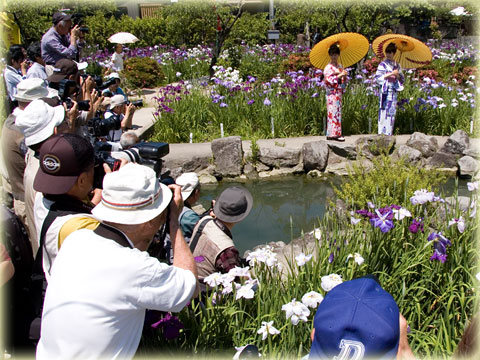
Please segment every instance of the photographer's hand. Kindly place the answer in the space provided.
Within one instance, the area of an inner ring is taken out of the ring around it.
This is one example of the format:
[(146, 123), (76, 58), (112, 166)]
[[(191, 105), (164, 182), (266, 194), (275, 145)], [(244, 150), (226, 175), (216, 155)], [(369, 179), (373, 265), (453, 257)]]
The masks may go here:
[[(170, 219), (169, 226), (173, 252), (173, 266), (192, 272), (196, 279), (198, 279), (197, 267), (194, 259), (189, 247), (184, 239), (184, 237), (178, 222), (178, 217), (180, 212), (183, 208), (183, 201), (181, 193), (181, 187), (177, 185), (169, 185), (168, 187), (173, 191), (173, 198), (169, 206), (170, 213), (169, 217)], [(193, 296), (194, 297), (198, 296), (199, 289), (198, 282)]]
[[(103, 162), (103, 166), (105, 173), (105, 174), (112, 173), (112, 169), (110, 168), (108, 164), (104, 163)], [(124, 158), (120, 159), (116, 159), (120, 161), (120, 165), (118, 169), (117, 170), (121, 168), (127, 164), (129, 162), (125, 159)]]
[(122, 121), (121, 126), (123, 130), (127, 130), (132, 128), (133, 115), (135, 111), (135, 107), (131, 102), (127, 107), (125, 115), (123, 120)]
[(86, 94), (90, 94), (95, 88), (95, 86), (96, 84), (94, 79), (90, 76), (89, 75), (85, 81), (85, 91), (84, 96), (85, 98)]
[(28, 62), (26, 61), (28, 60), (23, 60), (25, 61), (22, 61), (20, 65), (22, 74), (24, 76), (26, 76), (29, 66)]
[(70, 34), (70, 44), (72, 45), (76, 45), (77, 40), (79, 39), (79, 35), (80, 31), (79, 29), (79, 25), (76, 25), (71, 29)]
[(69, 128), (67, 132), (74, 134), (77, 130), (77, 118), (79, 114), (78, 107), (78, 105), (76, 101), (72, 100), (73, 104), (69, 111), (64, 103), (64, 105), (66, 113), (65, 112), (65, 117), (67, 121), (68, 127)]

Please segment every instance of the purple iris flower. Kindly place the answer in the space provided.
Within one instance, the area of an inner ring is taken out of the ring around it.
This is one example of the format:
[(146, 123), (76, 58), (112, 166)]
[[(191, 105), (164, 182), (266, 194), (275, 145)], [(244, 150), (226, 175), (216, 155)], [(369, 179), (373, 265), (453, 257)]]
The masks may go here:
[(451, 241), (444, 236), (441, 232), (435, 233), (437, 232), (432, 232), (428, 237), (428, 241), (433, 241), (435, 251), (442, 255), (446, 255), (446, 247), (451, 245)]
[(267, 98), (265, 98), (264, 103), (265, 106), (270, 106), (271, 105), (271, 101)]
[(412, 223), (409, 227), (409, 231), (412, 233), (416, 233), (419, 231), (424, 232), (424, 226), (421, 218), (417, 218), (419, 219), (413, 219)]
[(366, 109), (367, 105), (365, 105), (365, 104), (361, 106), (361, 109), (364, 110)]
[(248, 101), (247, 104), (250, 105), (254, 103), (256, 101), (252, 99)]
[(334, 259), (334, 253), (332, 252), (329, 257), (328, 260), (329, 263), (332, 263)]
[(160, 327), (163, 329), (163, 334), (165, 339), (169, 340), (174, 339), (178, 337), (180, 333), (180, 329), (184, 329), (183, 323), (176, 316), (172, 316), (169, 312), (165, 316), (156, 323), (151, 325), (152, 328), (157, 329)]
[(376, 211), (377, 217), (369, 220), (374, 227), (378, 227), (384, 233), (385, 233), (391, 230), (394, 226), (393, 221), (388, 219), (389, 215), (393, 217), (393, 214), (391, 210), (385, 214), (383, 216), (377, 209)]
[(228, 104), (227, 104), (223, 102), (221, 102), (219, 106), (222, 108), (227, 107), (228, 107)]
[(435, 250), (433, 254), (429, 259), (431, 261), (432, 261), (436, 260), (442, 262), (440, 263), (445, 263), (447, 259), (447, 255), (445, 254), (441, 254), (439, 253)]

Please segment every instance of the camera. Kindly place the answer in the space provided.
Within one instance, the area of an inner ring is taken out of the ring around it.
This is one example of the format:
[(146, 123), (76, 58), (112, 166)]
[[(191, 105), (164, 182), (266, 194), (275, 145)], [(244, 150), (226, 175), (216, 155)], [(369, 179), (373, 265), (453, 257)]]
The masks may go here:
[(96, 116), (88, 121), (87, 126), (91, 135), (94, 137), (98, 137), (107, 136), (111, 130), (117, 130), (121, 128), (121, 120), (119, 116), (114, 115), (106, 119), (100, 116)]
[(84, 33), (89, 33), (89, 29), (87, 26), (83, 25), (83, 21), (84, 15), (80, 13), (73, 13), (71, 19), (72, 17), (72, 26), (74, 26), (78, 25), (79, 27), (79, 31), (83, 32)]
[(105, 173), (102, 165), (105, 163), (114, 171), (119, 164), (121, 159), (125, 159), (128, 162), (133, 162), (148, 166), (153, 169), (159, 178), (162, 167), (162, 162), (161, 158), (165, 156), (169, 153), (169, 144), (161, 142), (142, 142), (137, 144), (126, 150), (112, 152), (110, 144), (98, 141), (94, 143), (95, 157), (94, 180), (93, 188), (102, 188), (102, 184)]
[(127, 105), (132, 104), (136, 107), (143, 107), (143, 100), (141, 99), (133, 101), (132, 102), (128, 101), (127, 100)]
[(57, 83), (49, 83), (50, 87), (55, 88), (58, 90), (58, 95), (60, 98), (62, 102), (66, 102), (69, 97), (71, 94), (71, 89), (76, 89), (73, 93), (77, 91), (78, 89), (76, 81), (72, 80), (64, 79)]
[(100, 86), (102, 87), (100, 88), (105, 89), (115, 84), (117, 79), (115, 78), (111, 78), (107, 80)]
[(84, 80), (84, 81), (90, 76), (95, 82), (95, 86), (98, 90), (102, 90), (107, 88), (110, 86), (115, 84), (116, 79), (114, 78), (108, 79), (108, 80), (104, 82), (101, 76), (96, 75), (84, 74), (80, 74), (80, 75)]

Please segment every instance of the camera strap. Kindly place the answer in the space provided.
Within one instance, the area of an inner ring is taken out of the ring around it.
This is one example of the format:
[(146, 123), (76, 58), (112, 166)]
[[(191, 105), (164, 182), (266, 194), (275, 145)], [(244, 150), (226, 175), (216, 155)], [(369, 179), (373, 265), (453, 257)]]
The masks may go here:
[(209, 221), (213, 220), (213, 218), (209, 218), (203, 220), (200, 224), (195, 234), (191, 240), (190, 243), (190, 249), (192, 253), (193, 254), (203, 230)]

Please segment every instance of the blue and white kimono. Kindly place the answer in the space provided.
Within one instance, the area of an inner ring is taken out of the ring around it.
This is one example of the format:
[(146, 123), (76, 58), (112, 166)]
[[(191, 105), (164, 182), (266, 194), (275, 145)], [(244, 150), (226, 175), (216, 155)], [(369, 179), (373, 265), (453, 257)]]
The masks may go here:
[[(397, 102), (397, 92), (402, 91), (403, 89), (404, 77), (401, 71), (400, 65), (394, 61), (387, 60), (381, 62), (378, 67), (375, 76), (375, 80), (379, 87), (379, 104), (378, 127), (378, 134), (392, 135), (394, 126)], [(385, 79), (385, 75), (395, 70), (399, 70), (399, 78), (397, 79), (389, 78)]]

